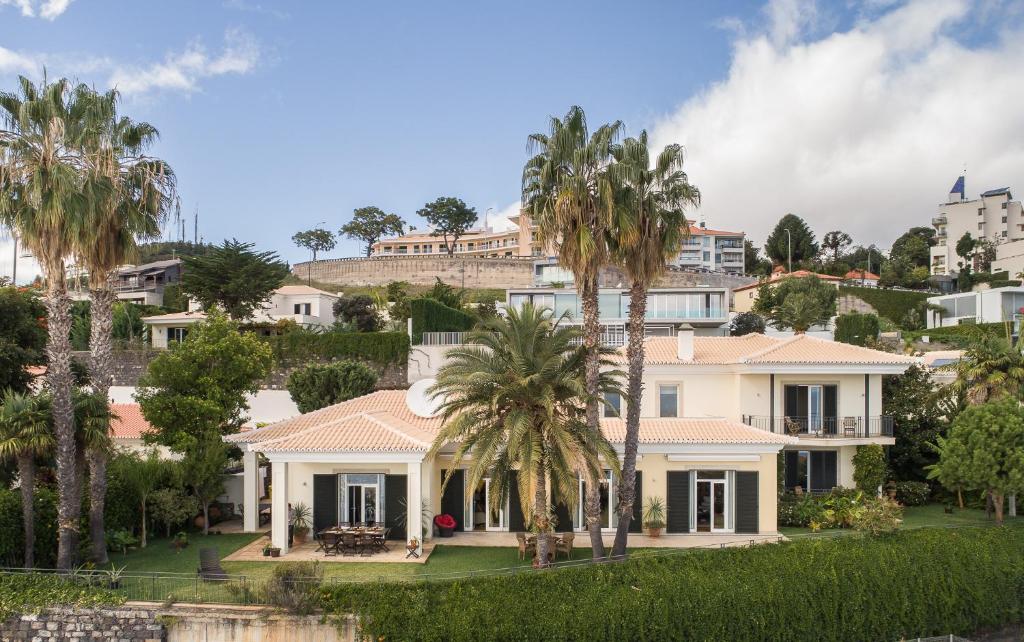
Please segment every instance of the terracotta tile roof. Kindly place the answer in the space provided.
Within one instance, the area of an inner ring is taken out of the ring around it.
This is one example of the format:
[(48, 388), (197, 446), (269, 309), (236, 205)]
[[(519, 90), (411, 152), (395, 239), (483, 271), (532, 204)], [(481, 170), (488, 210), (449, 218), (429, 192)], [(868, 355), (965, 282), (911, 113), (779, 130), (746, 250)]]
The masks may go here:
[(733, 288), (733, 292), (742, 291), (753, 288), (757, 288), (766, 284), (776, 283), (786, 278), (802, 278), (810, 276), (815, 276), (823, 281), (833, 282), (842, 281), (842, 278), (826, 274), (816, 273), (806, 270), (798, 270), (791, 273), (780, 271), (777, 268), (768, 279), (759, 281), (751, 284), (739, 287)]
[(851, 270), (847, 272), (844, 278), (850, 280), (857, 279), (874, 280), (878, 280), (881, 278), (876, 274), (863, 269), (861, 270)]
[(701, 228), (700, 226), (691, 224), (690, 227), (690, 233), (692, 236), (713, 235), (731, 235), (738, 236), (745, 234), (742, 232), (724, 231), (705, 228)]
[[(687, 418), (641, 418), (640, 423), (639, 442), (647, 444), (782, 444), (797, 443), (797, 438), (777, 434), (721, 418)], [(625, 439), (625, 421), (620, 418), (602, 418), (600, 427), (611, 443), (623, 443)]]
[(329, 423), (316, 426), (282, 437), (261, 442), (258, 450), (265, 452), (423, 452), (429, 449), (435, 435), (405, 423), (386, 412), (361, 412)]
[(142, 320), (145, 322), (184, 321), (200, 321), (205, 320), (206, 316), (205, 312), (198, 311), (184, 312), (177, 312), (166, 314), (143, 317)]
[[(740, 337), (694, 337), (694, 360), (683, 362), (678, 359), (677, 337), (650, 337), (645, 340), (645, 363), (651, 365), (691, 364), (698, 365), (754, 364), (805, 365), (866, 365), (911, 364), (915, 361), (909, 357), (817, 338), (807, 335), (798, 335), (786, 338), (754, 334), (750, 334)], [(626, 351), (625, 347), (618, 349), (615, 360), (624, 364)]]
[(141, 439), (143, 434), (154, 430), (152, 426), (144, 417), (138, 404), (116, 403), (110, 403), (110, 410), (116, 417), (110, 421), (110, 436), (116, 439)]

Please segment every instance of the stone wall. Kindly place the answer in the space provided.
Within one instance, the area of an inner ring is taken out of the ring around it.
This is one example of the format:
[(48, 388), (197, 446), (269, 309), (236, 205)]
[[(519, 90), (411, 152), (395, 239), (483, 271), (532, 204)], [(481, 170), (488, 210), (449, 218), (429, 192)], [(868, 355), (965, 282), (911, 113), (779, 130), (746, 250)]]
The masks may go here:
[(875, 308), (858, 297), (851, 295), (841, 295), (837, 301), (837, 314), (844, 314), (852, 312), (857, 312), (863, 314), (877, 314)]
[(216, 605), (178, 605), (166, 607), (152, 603), (130, 603), (120, 607), (96, 608), (51, 608), (40, 613), (13, 617), (0, 624), (0, 639), (21, 642), (48, 642), (58, 640), (102, 640), (106, 642), (272, 642), (288, 640), (316, 640), (320, 642), (354, 642), (356, 631), (352, 621), (322, 622), (320, 616), (295, 616), (282, 614), (265, 607), (240, 607)]
[[(455, 287), (468, 288), (492, 288), (501, 289), (529, 287), (533, 285), (533, 258), (512, 258), (494, 259), (470, 257), (418, 256), (414, 255), (332, 259), (317, 261), (312, 268), (312, 278), (317, 281), (343, 286), (382, 286), (392, 281), (405, 281), (417, 285), (433, 285), (436, 277)], [(753, 283), (756, 278), (726, 274), (693, 272), (670, 268), (657, 283), (661, 287), (691, 287), (701, 285), (732, 288)], [(601, 287), (628, 287), (628, 279), (617, 268), (608, 268), (602, 272)], [(293, 274), (305, 279), (310, 269), (310, 262), (293, 264)]]
[[(113, 355), (114, 373), (114, 386), (122, 386), (135, 387), (139, 379), (146, 371), (149, 364), (163, 350), (155, 349), (142, 349), (140, 350), (115, 350)], [(381, 365), (372, 363), (367, 364), (378, 372), (377, 389), (407, 388), (407, 363)], [(261, 388), (273, 390), (284, 390), (288, 375), (296, 368), (292, 368), (276, 368), (262, 384)], [(89, 352), (75, 351), (73, 355), (74, 359), (84, 365), (88, 364)]]

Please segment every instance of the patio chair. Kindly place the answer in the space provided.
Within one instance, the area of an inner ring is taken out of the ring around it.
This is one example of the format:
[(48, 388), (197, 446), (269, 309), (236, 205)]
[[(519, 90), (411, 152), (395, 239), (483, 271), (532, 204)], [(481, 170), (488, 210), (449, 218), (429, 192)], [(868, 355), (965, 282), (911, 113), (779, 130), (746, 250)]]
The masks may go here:
[(357, 536), (357, 546), (360, 556), (369, 557), (373, 555), (375, 551), (375, 536), (371, 534), (361, 534)]
[(387, 545), (387, 538), (390, 532), (391, 528), (383, 528), (380, 532), (373, 535), (374, 539), (374, 549), (379, 552), (385, 552), (390, 550)]
[(200, 566), (197, 569), (197, 574), (205, 581), (225, 581), (228, 579), (227, 574), (220, 565), (219, 551), (215, 548), (200, 548), (199, 553)]
[(354, 556), (357, 552), (357, 539), (355, 533), (346, 532), (340, 534), (340, 551), (343, 556)]
[(529, 541), (524, 532), (517, 532), (516, 535), (519, 547), (519, 560), (525, 560), (527, 555), (536, 551), (535, 541)]
[(338, 549), (340, 538), (339, 534), (331, 531), (325, 531), (320, 534), (320, 547), (324, 552), (325, 556), (333, 556), (338, 554)]
[(844, 437), (852, 437), (856, 436), (857, 419), (853, 417), (845, 417), (843, 421)]
[(571, 558), (575, 536), (574, 533), (567, 532), (562, 534), (555, 544), (556, 555), (563, 552), (567, 558)]

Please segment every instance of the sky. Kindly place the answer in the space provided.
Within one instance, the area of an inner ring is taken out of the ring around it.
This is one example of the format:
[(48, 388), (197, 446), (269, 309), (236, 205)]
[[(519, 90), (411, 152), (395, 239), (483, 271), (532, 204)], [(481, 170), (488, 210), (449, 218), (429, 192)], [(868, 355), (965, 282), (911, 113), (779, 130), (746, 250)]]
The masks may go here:
[[(927, 225), (958, 175), (966, 169), (969, 196), (994, 187), (1024, 188), (1024, 0), (908, 0), (636, 2), (280, 2), (269, 0), (179, 0), (159, 3), (106, 0), (0, 0), (0, 91), (14, 91), (18, 77), (65, 76), (122, 92), (121, 113), (155, 124), (162, 136), (153, 152), (175, 168), (188, 239), (193, 235), (192, 215), (199, 210), (199, 235), (208, 242), (238, 237), (295, 262), (309, 257), (289, 240), (296, 231), (320, 225), (335, 231), (351, 218), (353, 208), (375, 205), (424, 228), (415, 211), (438, 196), (458, 196), (495, 224), (517, 209), (528, 133), (547, 130), (548, 119), (580, 104), (592, 126), (619, 118), (630, 136), (647, 129), (655, 146), (681, 142), (686, 148), (688, 174), (703, 194), (702, 208), (692, 214), (714, 228), (745, 231), (759, 246), (781, 216), (790, 211), (805, 218), (819, 238), (832, 228), (847, 231), (859, 243), (885, 246), (912, 225)], [(359, 243), (343, 239), (329, 257), (358, 255)], [(0, 239), (0, 274), (10, 274), (10, 241)], [(19, 262), (19, 282), (34, 272), (28, 259)]]

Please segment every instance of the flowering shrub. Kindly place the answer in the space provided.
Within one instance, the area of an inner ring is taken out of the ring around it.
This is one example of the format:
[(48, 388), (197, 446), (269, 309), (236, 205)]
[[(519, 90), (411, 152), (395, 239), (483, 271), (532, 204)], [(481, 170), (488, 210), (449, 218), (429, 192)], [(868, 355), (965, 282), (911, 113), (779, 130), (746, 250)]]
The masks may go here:
[(446, 529), (454, 529), (456, 526), (456, 522), (454, 518), (449, 514), (441, 514), (434, 517), (434, 522), (439, 528)]
[(895, 487), (896, 493), (896, 500), (905, 506), (915, 506), (922, 505), (928, 502), (931, 494), (931, 488), (927, 483), (914, 481), (902, 481), (896, 483)]

